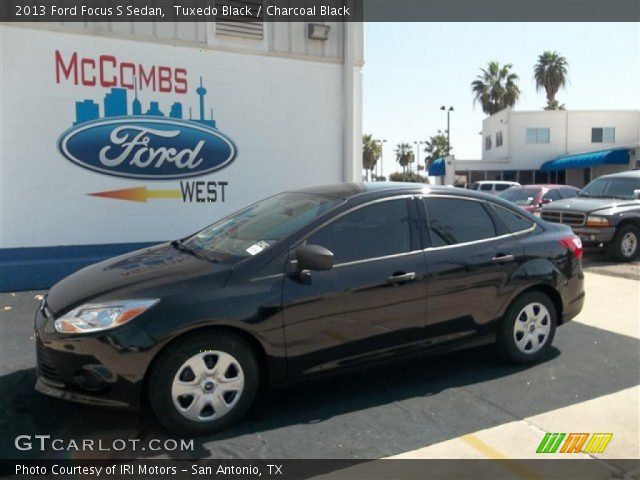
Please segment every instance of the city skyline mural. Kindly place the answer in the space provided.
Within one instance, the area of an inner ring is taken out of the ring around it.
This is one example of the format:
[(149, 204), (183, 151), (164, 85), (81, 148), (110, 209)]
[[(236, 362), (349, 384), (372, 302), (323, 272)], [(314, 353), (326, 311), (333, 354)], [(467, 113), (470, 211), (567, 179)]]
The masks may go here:
[(212, 128), (217, 129), (216, 122), (213, 116), (213, 108), (209, 112), (209, 118), (206, 118), (205, 107), (205, 97), (208, 91), (203, 85), (202, 77), (200, 77), (200, 85), (195, 91), (198, 97), (198, 108), (197, 117), (193, 118), (191, 106), (188, 110), (188, 118), (184, 118), (184, 110), (182, 102), (174, 102), (170, 105), (168, 114), (164, 113), (160, 107), (160, 102), (149, 98), (148, 107), (143, 114), (143, 104), (138, 97), (137, 82), (134, 91), (134, 96), (129, 109), (128, 94), (128, 89), (120, 87), (112, 87), (103, 97), (103, 117), (100, 116), (100, 104), (92, 99), (87, 99), (75, 102), (75, 117), (74, 126), (98, 119), (123, 116), (164, 117), (189, 121)]

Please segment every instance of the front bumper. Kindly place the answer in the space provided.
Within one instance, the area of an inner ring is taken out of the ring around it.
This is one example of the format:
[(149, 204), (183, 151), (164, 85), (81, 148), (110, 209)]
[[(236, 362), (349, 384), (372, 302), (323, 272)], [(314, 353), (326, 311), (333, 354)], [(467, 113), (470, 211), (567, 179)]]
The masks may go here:
[(573, 227), (572, 229), (575, 234), (579, 236), (582, 242), (586, 244), (595, 244), (606, 243), (612, 240), (615, 234), (615, 227), (596, 228), (582, 227)]
[(35, 332), (38, 380), (35, 387), (37, 391), (47, 395), (66, 400), (88, 404), (137, 409), (140, 404), (144, 376), (154, 352), (151, 343), (144, 341), (145, 335), (138, 335), (132, 338), (125, 332), (108, 331), (93, 335), (66, 335), (56, 332), (53, 326), (53, 318), (46, 318), (41, 309), (37, 311), (35, 319)]
[(105, 406), (110, 407), (120, 407), (129, 408), (132, 406), (125, 402), (97, 396), (93, 396), (69, 390), (65, 390), (65, 387), (55, 386), (51, 385), (50, 381), (45, 377), (38, 375), (35, 387), (35, 390), (43, 394), (64, 400), (91, 405)]

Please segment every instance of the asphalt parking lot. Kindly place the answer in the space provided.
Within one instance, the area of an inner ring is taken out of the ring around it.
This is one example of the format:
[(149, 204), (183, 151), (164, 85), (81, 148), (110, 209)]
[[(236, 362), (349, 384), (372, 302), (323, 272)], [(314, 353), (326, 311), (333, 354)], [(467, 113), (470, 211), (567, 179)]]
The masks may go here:
[[(375, 369), (362, 373), (268, 392), (240, 424), (218, 435), (195, 439), (192, 452), (163, 452), (165, 458), (440, 458), (536, 458), (535, 451), (545, 432), (614, 432), (614, 437), (605, 453), (596, 455), (615, 467), (615, 458), (640, 458), (640, 447), (637, 433), (640, 422), (640, 282), (627, 277), (629, 266), (606, 265), (606, 260), (586, 260), (587, 301), (580, 317), (558, 330), (552, 351), (540, 364), (528, 367), (508, 366), (497, 357), (492, 347), (482, 347), (435, 357), (426, 357)], [(59, 457), (60, 452), (17, 451), (12, 442), (17, 435), (47, 433), (57, 438), (70, 439), (158, 438), (168, 438), (147, 410), (137, 414), (75, 405), (43, 396), (33, 390), (35, 379), (32, 317), (42, 291), (0, 294), (0, 455), (9, 458)], [(132, 456), (131, 452), (93, 452), (74, 454), (74, 458)], [(158, 452), (136, 451), (134, 457), (158, 456)], [(637, 262), (629, 270), (637, 273)]]
[(616, 262), (609, 259), (606, 253), (603, 249), (594, 248), (586, 251), (583, 260), (583, 267), (586, 272), (595, 273), (617, 277), (626, 278), (640, 281), (640, 261), (625, 263)]

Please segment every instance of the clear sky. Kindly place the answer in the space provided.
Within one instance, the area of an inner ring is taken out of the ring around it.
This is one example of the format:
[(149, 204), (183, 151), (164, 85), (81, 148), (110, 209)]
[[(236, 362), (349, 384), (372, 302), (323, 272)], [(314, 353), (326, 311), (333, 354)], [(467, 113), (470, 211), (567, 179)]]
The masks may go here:
[[(481, 157), (481, 125), (484, 115), (479, 105), (474, 107), (470, 84), (489, 61), (496, 60), (502, 63), (512, 63), (520, 79), (521, 97), (515, 108), (519, 110), (538, 110), (544, 107), (546, 100), (543, 91), (536, 94), (532, 68), (539, 54), (546, 50), (558, 50), (569, 62), (569, 84), (566, 90), (561, 90), (556, 98), (569, 109), (640, 109), (640, 28), (638, 24), (576, 23), (367, 23), (365, 27), (365, 65), (363, 69), (364, 131), (387, 141), (384, 151), (384, 174), (396, 171), (394, 150), (396, 143), (424, 140), (446, 128), (446, 114), (438, 109), (442, 104), (455, 106), (451, 116), (451, 146), (457, 159), (477, 159)], [(421, 151), (421, 164), (425, 155)]]

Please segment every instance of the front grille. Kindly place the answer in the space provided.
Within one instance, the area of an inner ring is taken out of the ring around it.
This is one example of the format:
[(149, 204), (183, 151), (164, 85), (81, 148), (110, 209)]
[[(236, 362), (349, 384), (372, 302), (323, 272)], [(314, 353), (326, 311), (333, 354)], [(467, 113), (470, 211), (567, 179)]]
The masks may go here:
[(582, 213), (571, 212), (557, 211), (542, 210), (541, 214), (541, 218), (546, 221), (563, 224), (571, 226), (580, 226), (584, 225), (586, 215)]
[(62, 377), (59, 374), (53, 364), (50, 358), (46, 348), (42, 344), (42, 343), (39, 339), (36, 343), (36, 349), (38, 370), (41, 376), (47, 379), (57, 383), (63, 383)]

